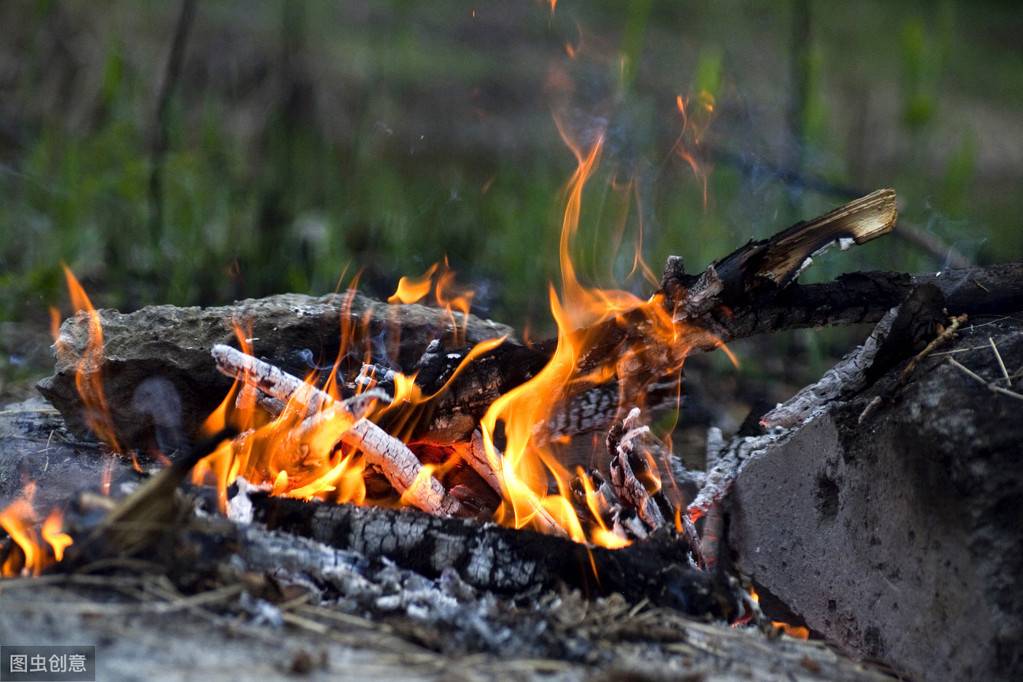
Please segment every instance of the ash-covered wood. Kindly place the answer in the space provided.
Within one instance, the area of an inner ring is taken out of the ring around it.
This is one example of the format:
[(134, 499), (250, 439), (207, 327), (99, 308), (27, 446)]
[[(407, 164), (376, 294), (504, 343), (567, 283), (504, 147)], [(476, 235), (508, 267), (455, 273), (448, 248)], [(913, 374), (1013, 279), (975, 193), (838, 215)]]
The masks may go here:
[[(844, 394), (852, 394), (866, 386), (868, 370), (874, 366), (874, 359), (887, 336), (898, 313), (898, 309), (892, 309), (876, 326), (864, 343), (849, 353), (831, 368), (815, 383), (805, 387), (784, 403), (769, 411), (760, 418), (760, 424), (766, 428), (792, 428), (804, 421), (816, 412), (824, 409)], [(725, 444), (721, 442), (715, 455), (714, 460), (725, 450)], [(708, 456), (708, 466), (712, 466), (710, 460)]]
[(294, 400), (310, 414), (320, 411), (334, 402), (330, 395), (297, 377), (286, 372), (270, 363), (262, 361), (248, 354), (224, 344), (213, 345), (211, 352), (218, 371), (225, 375), (245, 382), (245, 384), (262, 392), (286, 405), (289, 401)]
[(736, 615), (738, 607), (734, 590), (714, 576), (686, 567), (686, 540), (666, 531), (620, 550), (590, 548), (558, 537), (470, 521), (429, 516), (414, 511), (311, 503), (256, 494), (251, 496), (255, 519), (273, 528), (317, 540), (335, 547), (354, 550), (368, 557), (386, 557), (407, 568), (428, 576), (436, 576), (449, 567), (474, 587), (505, 593), (564, 584), (595, 594), (620, 593), (632, 601), (646, 600), (694, 615), (708, 615), (727, 618)]
[[(656, 471), (656, 462), (651, 470), (652, 453), (646, 452), (637, 442), (649, 433), (649, 426), (637, 424), (638, 410), (634, 410), (622, 425), (615, 425), (608, 434), (607, 442), (610, 458), (609, 466), (613, 488), (617, 497), (636, 510), (641, 520), (651, 529), (658, 529), (666, 524), (666, 516), (658, 506), (653, 496), (660, 484), (660, 478)], [(669, 511), (668, 520), (673, 516)]]

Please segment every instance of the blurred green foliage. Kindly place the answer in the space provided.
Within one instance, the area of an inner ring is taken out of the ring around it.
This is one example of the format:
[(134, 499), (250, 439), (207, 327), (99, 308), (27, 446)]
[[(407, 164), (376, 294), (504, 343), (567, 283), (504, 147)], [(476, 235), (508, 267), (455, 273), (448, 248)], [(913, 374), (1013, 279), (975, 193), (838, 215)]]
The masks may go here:
[[(729, 148), (755, 162), (783, 162), (790, 50), (787, 14), (772, 3), (560, 2), (553, 17), (544, 4), (481, 3), (473, 15), (463, 3), (359, 2), (340, 18), (323, 4), (200, 2), (182, 76), (170, 103), (161, 228), (151, 229), (150, 173), (155, 99), (176, 16), (173, 4), (12, 2), (3, 11), (17, 75), (3, 84), (5, 101), (25, 103), (6, 115), (0, 171), (0, 319), (45, 319), (45, 306), (62, 300), (59, 262), (69, 262), (102, 304), (130, 308), (153, 302), (208, 303), (287, 290), (325, 293), (362, 270), (364, 287), (385, 296), (399, 274), (416, 273), (444, 255), (481, 290), (478, 299), (490, 315), (518, 323), (545, 319), (547, 281), (556, 279), (560, 189), (575, 165), (547, 113), (552, 64), (575, 68), (586, 59), (604, 60), (598, 73), (618, 75), (608, 153), (601, 172), (587, 191), (578, 249), (581, 270), (590, 280), (650, 291), (632, 271), (632, 245), (642, 230), (644, 254), (655, 271), (668, 253), (681, 253), (695, 269), (746, 241), (785, 226), (785, 199), (797, 190), (761, 172), (714, 161), (713, 146)], [(1020, 26), (1018, 13), (996, 4), (865, 3), (854, 9), (813, 1), (803, 125), (804, 167), (790, 170), (869, 190), (887, 184), (901, 191), (905, 219), (984, 261), (1019, 258), (1023, 245), (1018, 219), (1023, 198), (1004, 189), (1017, 186), (1023, 169), (990, 142), (1013, 132), (1023, 98), (1023, 67), (1019, 46), (986, 36), (991, 26)], [(704, 139), (684, 141), (709, 175), (709, 202), (705, 207), (698, 175), (671, 149), (681, 127), (674, 97), (702, 91), (716, 97), (716, 117)], [(812, 276), (824, 278), (854, 267), (940, 268), (934, 257), (893, 241), (825, 262)], [(78, 20), (91, 27), (65, 46), (74, 51), (69, 84), (53, 74), (54, 47), (41, 37), (52, 31), (58, 40)], [(800, 209), (808, 215), (842, 202), (839, 197), (802, 192)], [(638, 189), (630, 196), (619, 190), (630, 179)], [(564, 44), (585, 50), (571, 61)], [(576, 89), (600, 86), (580, 78)], [(86, 102), (60, 100), (70, 92)]]

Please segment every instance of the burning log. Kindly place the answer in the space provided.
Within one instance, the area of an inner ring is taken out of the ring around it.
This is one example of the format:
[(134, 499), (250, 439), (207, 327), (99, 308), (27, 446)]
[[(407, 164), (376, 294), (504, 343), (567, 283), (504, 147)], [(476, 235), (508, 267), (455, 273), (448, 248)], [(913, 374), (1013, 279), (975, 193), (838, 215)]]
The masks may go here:
[(457, 499), (453, 498), (401, 441), (387, 433), (375, 423), (354, 413), (347, 401), (336, 401), (327, 393), (268, 363), (225, 345), (218, 345), (213, 348), (212, 353), (219, 371), (264, 392), (274, 399), (287, 404), (297, 404), (304, 413), (316, 412), (306, 419), (322, 424), (340, 419), (346, 422), (339, 434), (339, 441), (364, 454), (368, 462), (379, 468), (390, 483), (409, 503), (426, 512), (447, 515), (460, 515), (465, 513)]

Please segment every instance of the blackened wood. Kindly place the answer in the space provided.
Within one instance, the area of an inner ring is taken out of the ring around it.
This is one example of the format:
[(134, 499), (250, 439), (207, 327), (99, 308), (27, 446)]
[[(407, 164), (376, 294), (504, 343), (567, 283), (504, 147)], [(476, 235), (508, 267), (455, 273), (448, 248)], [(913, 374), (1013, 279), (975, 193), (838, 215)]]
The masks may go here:
[(887, 234), (893, 229), (897, 216), (896, 198), (894, 190), (882, 189), (848, 203), (817, 218), (798, 223), (765, 240), (752, 242), (714, 264), (714, 269), (724, 285), (723, 299), (747, 295), (761, 286), (770, 285), (781, 289), (795, 279), (801, 271), (812, 263), (812, 258), (826, 248), (836, 243), (843, 249), (853, 244), (862, 244)]
[(658, 605), (668, 606), (692, 615), (729, 618), (737, 612), (736, 596), (730, 587), (713, 576), (686, 567), (688, 547), (685, 539), (666, 531), (620, 550), (587, 547), (562, 538), (461, 519), (441, 518), (406, 509), (401, 510), (316, 503), (252, 494), (254, 518), (275, 529), (314, 539), (337, 548), (354, 550), (371, 559), (384, 557), (429, 577), (437, 577), (446, 567), (454, 568), (469, 585), (501, 593), (512, 593), (536, 587), (556, 587), (563, 584), (593, 594), (619, 593), (636, 602), (645, 598)]
[(902, 302), (915, 288), (924, 284), (934, 284), (945, 297), (949, 314), (1001, 315), (1023, 310), (1023, 262), (1003, 264), (915, 275), (886, 272), (860, 272), (843, 275), (833, 282), (807, 285), (792, 285), (778, 293), (762, 295), (728, 311), (723, 310), (712, 313), (712, 326), (718, 329), (724, 340), (740, 338), (789, 329), (877, 322), (888, 310)]

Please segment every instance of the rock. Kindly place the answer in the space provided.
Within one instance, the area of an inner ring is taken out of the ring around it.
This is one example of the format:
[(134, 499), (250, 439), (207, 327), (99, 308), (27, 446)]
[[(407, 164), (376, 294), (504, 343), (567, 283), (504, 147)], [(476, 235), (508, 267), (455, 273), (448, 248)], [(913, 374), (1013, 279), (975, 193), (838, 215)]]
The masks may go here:
[[(328, 369), (339, 351), (342, 321), (355, 336), (349, 350), (356, 362), (368, 354), (378, 363), (406, 369), (412, 368), (432, 339), (454, 346), (452, 319), (445, 311), (418, 305), (387, 305), (354, 292), (316, 297), (292, 294), (240, 301), (228, 306), (205, 308), (196, 307), (152, 306), (127, 314), (112, 310), (99, 310), (104, 336), (102, 377), (106, 397), (122, 446), (145, 448), (153, 443), (153, 417), (166, 430), (188, 437), (225, 395), (232, 382), (216, 371), (209, 351), (215, 343), (234, 343), (233, 322), (250, 331), (255, 354), (301, 377), (318, 367)], [(65, 351), (57, 353), (56, 372), (36, 385), (42, 394), (62, 413), (70, 429), (81, 436), (88, 432), (75, 382), (75, 371), (88, 340), (88, 322), (83, 312), (63, 322), (59, 341)], [(463, 340), (469, 346), (487, 338), (513, 334), (509, 327), (469, 315)], [(136, 393), (145, 380), (159, 377), (162, 381), (149, 383)], [(461, 313), (454, 313), (454, 319), (462, 323)]]
[[(1023, 526), (1023, 421), (1018, 418), (1023, 401), (994, 393), (947, 362), (949, 355), (936, 355), (920, 364), (907, 386), (863, 424), (857, 423), (864, 406), (894, 380), (902, 365), (857, 398), (836, 404), (801, 428), (765, 456), (749, 461), (736, 480), (731, 502), (729, 541), (739, 568), (806, 622), (811, 629), (865, 657), (879, 660), (913, 677), (927, 680), (1018, 679), (1023, 661), (1023, 552), (1019, 529)], [(1023, 366), (1023, 324), (1005, 319), (962, 331), (951, 356), (989, 381), (1003, 376), (987, 339), (992, 336), (1010, 370)]]

